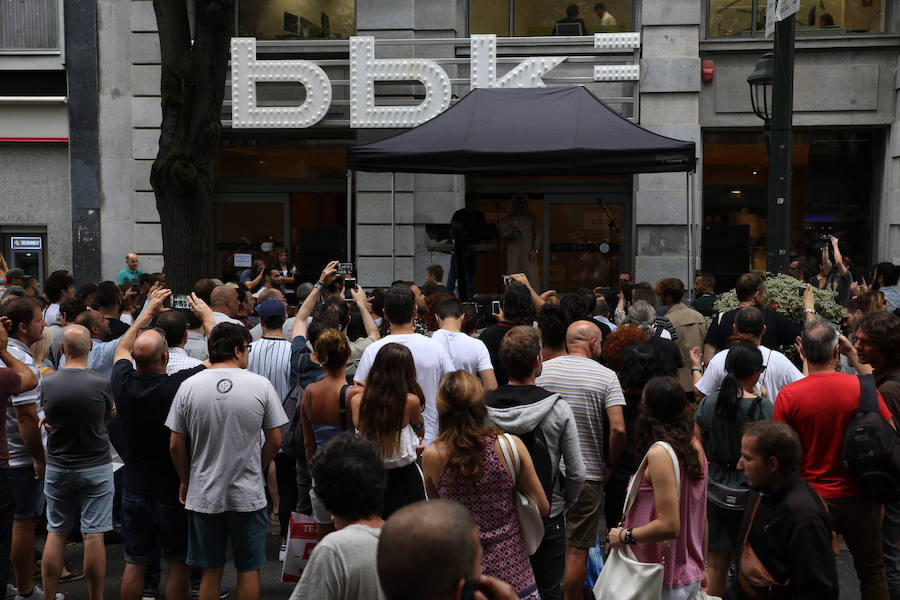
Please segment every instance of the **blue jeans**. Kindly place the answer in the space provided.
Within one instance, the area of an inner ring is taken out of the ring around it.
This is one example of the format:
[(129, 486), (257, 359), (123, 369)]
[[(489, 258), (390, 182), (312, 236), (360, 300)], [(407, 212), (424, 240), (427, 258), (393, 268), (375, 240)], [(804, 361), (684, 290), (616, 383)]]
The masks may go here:
[(543, 540), (537, 550), (530, 559), (541, 600), (561, 600), (563, 596), (562, 591), (562, 582), (565, 569), (566, 527), (564, 515), (552, 516), (545, 521), (545, 532)]

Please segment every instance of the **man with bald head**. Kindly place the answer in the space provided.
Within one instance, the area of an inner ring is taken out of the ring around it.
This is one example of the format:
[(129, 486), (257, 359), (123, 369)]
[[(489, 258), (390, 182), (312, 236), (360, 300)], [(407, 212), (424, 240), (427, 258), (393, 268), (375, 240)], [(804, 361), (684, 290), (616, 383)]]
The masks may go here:
[(87, 367), (92, 344), (91, 333), (80, 324), (65, 326), (61, 339), (61, 348), (67, 363), (57, 372), (42, 381), (42, 400), (48, 432), (45, 483), (48, 533), (41, 565), (45, 597), (54, 598), (63, 564), (63, 555), (67, 537), (79, 522), (84, 544), (84, 568), (91, 600), (100, 600), (103, 596), (105, 564), (104, 532), (112, 530), (113, 494), (113, 472), (106, 424), (115, 414), (109, 379)]
[(226, 322), (244, 326), (237, 318), (240, 305), (237, 289), (230, 286), (222, 285), (214, 288), (210, 295), (210, 306), (212, 309), (212, 314), (216, 324)]
[(117, 285), (130, 284), (132, 280), (141, 277), (139, 276), (145, 273), (138, 268), (139, 260), (138, 255), (134, 252), (126, 254), (126, 267), (118, 273), (116, 281)]
[[(127, 465), (123, 496), (123, 533), (126, 564), (122, 582), (121, 595), (122, 599), (140, 599), (144, 588), (144, 575), (148, 561), (158, 560), (158, 546), (169, 563), (166, 593), (167, 598), (185, 598), (188, 593), (189, 572), (186, 563), (188, 526), (187, 515), (178, 500), (179, 480), (169, 454), (169, 432), (164, 423), (173, 399), (182, 382), (206, 368), (202, 364), (167, 375), (171, 349), (164, 335), (155, 329), (142, 331), (155, 315), (164, 326), (172, 319), (172, 312), (164, 312), (163, 301), (172, 292), (162, 289), (151, 291), (147, 308), (123, 336), (116, 351), (112, 377), (112, 391), (116, 404), (122, 431), (123, 457)], [(195, 315), (211, 330), (214, 325), (212, 310), (193, 293), (190, 301)]]
[[(462, 596), (463, 588), (470, 582), (490, 591), (492, 597), (498, 600), (512, 600), (518, 598), (510, 586), (494, 578), (481, 575), (482, 551), (478, 526), (466, 509), (456, 502), (441, 499), (415, 503), (404, 507), (394, 513), (384, 524), (379, 540), (377, 555), (377, 570), (385, 596), (391, 600), (459, 600)], [(480, 600), (488, 598), (481, 592), (476, 592), (470, 597)]]
[[(564, 585), (565, 597), (580, 598), (584, 584), (588, 549), (594, 546), (604, 513), (603, 504), (603, 484), (607, 474), (621, 457), (625, 447), (625, 427), (623, 409), (626, 404), (616, 373), (596, 362), (601, 353), (602, 333), (596, 325), (588, 321), (575, 321), (568, 328), (566, 334), (567, 354), (544, 362), (542, 373), (536, 380), (537, 385), (561, 395), (572, 408), (578, 432), (579, 443), (586, 470), (586, 479), (578, 500), (567, 514), (567, 546)], [(604, 423), (609, 425), (608, 455), (605, 455)]]

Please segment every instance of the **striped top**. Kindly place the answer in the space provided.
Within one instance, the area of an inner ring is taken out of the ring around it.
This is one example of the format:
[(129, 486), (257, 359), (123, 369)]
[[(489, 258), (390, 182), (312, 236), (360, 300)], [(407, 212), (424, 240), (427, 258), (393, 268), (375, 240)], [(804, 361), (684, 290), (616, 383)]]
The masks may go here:
[(291, 348), (291, 344), (282, 338), (263, 337), (251, 343), (247, 369), (269, 380), (274, 387), (279, 400), (283, 400), (290, 390), (292, 384), (289, 380)]
[(567, 401), (573, 412), (578, 433), (580, 450), (586, 467), (586, 480), (600, 482), (604, 481), (604, 425), (607, 408), (617, 406), (626, 407), (626, 402), (616, 375), (613, 371), (586, 357), (565, 355), (543, 362), (542, 373), (536, 380), (536, 385), (558, 394)]

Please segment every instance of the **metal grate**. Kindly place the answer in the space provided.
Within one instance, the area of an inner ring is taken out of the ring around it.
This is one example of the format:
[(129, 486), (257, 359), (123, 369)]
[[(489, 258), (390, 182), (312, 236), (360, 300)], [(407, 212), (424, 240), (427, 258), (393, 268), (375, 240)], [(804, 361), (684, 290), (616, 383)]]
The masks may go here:
[(59, 13), (60, 5), (59, 0), (0, 0), (0, 50), (59, 50)]

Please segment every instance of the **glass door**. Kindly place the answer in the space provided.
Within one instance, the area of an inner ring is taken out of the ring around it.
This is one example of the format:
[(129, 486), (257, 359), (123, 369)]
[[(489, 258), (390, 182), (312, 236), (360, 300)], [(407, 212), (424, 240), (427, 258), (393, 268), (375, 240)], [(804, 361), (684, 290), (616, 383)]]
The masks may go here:
[(629, 197), (618, 196), (602, 199), (573, 196), (549, 195), (545, 197), (544, 270), (544, 289), (553, 289), (560, 293), (572, 292), (580, 288), (612, 287), (616, 284), (620, 270), (631, 264), (627, 256), (630, 246), (630, 213), (627, 209)]

